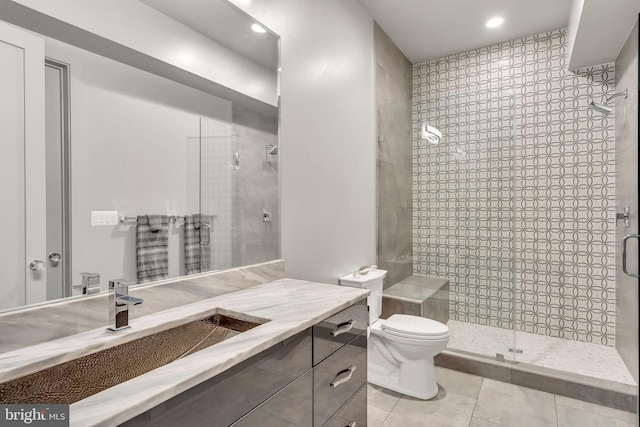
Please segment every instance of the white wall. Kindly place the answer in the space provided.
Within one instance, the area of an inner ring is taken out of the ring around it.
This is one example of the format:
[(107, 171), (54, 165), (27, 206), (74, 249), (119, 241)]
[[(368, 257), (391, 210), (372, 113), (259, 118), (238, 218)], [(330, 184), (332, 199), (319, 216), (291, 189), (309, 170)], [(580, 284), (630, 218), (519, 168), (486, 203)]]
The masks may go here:
[[(111, 40), (166, 63), (175, 66), (268, 104), (277, 106), (277, 94), (273, 72), (217, 43), (198, 32), (168, 17), (143, 3), (133, 0), (16, 0), (10, 3), (22, 5), (104, 38)], [(4, 11), (10, 21), (13, 16), (9, 14), (14, 9), (8, 8)], [(45, 28), (30, 28), (36, 31), (45, 33)]]
[[(193, 157), (200, 150), (188, 144), (197, 143), (200, 132), (200, 117), (205, 116), (231, 125), (231, 102), (51, 39), (46, 39), (45, 56), (70, 64), (71, 87), (70, 102), (71, 106), (72, 256), (72, 285), (80, 282), (79, 272), (86, 271), (100, 273), (104, 289), (108, 280), (120, 277), (136, 280), (136, 224), (90, 227), (90, 211), (116, 210), (129, 216), (149, 213), (175, 215), (198, 212), (198, 170), (193, 168)], [(170, 227), (169, 258), (169, 274), (173, 276), (184, 274), (182, 222)], [(188, 181), (195, 171), (194, 187), (189, 188)]]
[(376, 263), (376, 169), (373, 20), (354, 0), (231, 0), (240, 8), (246, 11), (281, 36), (281, 132), (282, 254), (286, 262), (286, 276), (337, 284), (338, 277), (362, 265)]
[(640, 11), (640, 0), (572, 0), (568, 30), (568, 46), (567, 53), (569, 70), (573, 70), (607, 63), (614, 62), (628, 37)]

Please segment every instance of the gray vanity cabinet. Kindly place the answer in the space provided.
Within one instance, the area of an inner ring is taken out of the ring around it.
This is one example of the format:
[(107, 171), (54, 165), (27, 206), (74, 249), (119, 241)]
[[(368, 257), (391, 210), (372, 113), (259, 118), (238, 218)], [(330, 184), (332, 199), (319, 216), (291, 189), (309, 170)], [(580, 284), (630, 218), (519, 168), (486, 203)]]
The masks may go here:
[(313, 371), (310, 370), (302, 376), (279, 392), (240, 420), (233, 424), (232, 427), (311, 427), (313, 422)]
[(368, 313), (366, 300), (338, 313), (313, 327), (314, 403), (314, 426), (366, 426), (367, 337), (366, 328), (368, 321)]
[(313, 366), (317, 365), (333, 353), (340, 349), (346, 344), (352, 341), (361, 334), (366, 331), (368, 324), (368, 311), (365, 299), (364, 301), (347, 308), (336, 314), (313, 326)]
[(323, 427), (346, 427), (367, 426), (367, 387), (365, 383), (348, 402), (326, 423), (325, 423)]
[(341, 410), (362, 388), (366, 387), (367, 369), (366, 334), (362, 334), (352, 342), (346, 345), (314, 368), (314, 426), (323, 426)]
[(123, 426), (184, 427), (275, 427), (366, 426), (366, 397), (367, 343), (366, 330), (368, 315), (366, 300), (342, 311), (309, 329), (290, 338), (124, 423)]
[[(275, 345), (269, 349), (178, 395), (122, 424), (128, 427), (136, 426), (155, 427), (227, 427), (311, 370), (311, 330), (306, 330)], [(311, 408), (306, 411), (311, 419)]]

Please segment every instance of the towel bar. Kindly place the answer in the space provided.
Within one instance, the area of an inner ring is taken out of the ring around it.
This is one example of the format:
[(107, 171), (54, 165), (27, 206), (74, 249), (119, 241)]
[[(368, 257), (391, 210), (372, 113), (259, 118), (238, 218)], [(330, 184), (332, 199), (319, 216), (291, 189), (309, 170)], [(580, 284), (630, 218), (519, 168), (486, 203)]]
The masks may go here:
[[(137, 217), (124, 216), (120, 216), (119, 221), (120, 219), (120, 223), (133, 223), (137, 222)], [(175, 222), (179, 220), (184, 220), (186, 216), (182, 215), (171, 215), (173, 216), (168, 216), (169, 221), (171, 222)], [(217, 218), (217, 215), (202, 215), (204, 216), (213, 219)], [(205, 222), (204, 226), (209, 226), (209, 224)]]

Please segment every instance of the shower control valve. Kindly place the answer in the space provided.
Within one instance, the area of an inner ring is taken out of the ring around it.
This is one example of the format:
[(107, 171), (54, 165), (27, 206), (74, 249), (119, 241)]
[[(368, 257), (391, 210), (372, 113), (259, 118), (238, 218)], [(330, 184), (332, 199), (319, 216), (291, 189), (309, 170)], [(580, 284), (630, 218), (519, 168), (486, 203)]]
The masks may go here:
[(271, 209), (267, 208), (263, 208), (263, 222), (271, 222), (272, 220), (272, 213)]
[(622, 220), (624, 221), (624, 225), (626, 228), (630, 227), (630, 207), (629, 205), (625, 205), (622, 213), (618, 212), (617, 214), (616, 212), (616, 220)]

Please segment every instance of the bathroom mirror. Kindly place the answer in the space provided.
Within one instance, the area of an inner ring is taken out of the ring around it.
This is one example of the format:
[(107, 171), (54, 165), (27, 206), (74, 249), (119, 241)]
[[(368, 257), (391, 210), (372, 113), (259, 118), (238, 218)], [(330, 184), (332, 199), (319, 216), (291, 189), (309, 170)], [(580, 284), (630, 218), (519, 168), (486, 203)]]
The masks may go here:
[[(116, 3), (111, 0), (51, 2), (47, 0), (13, 0), (0, 3), (0, 59), (7, 74), (2, 86), (4, 124), (0, 126), (4, 155), (0, 163), (3, 181), (0, 191), (6, 208), (2, 214), (0, 261), (4, 279), (0, 292), (0, 311), (89, 292), (106, 291), (109, 280), (123, 277), (138, 283), (265, 261), (280, 258), (278, 166), (278, 37), (225, 0), (131, 0)], [(148, 237), (138, 221), (152, 221), (153, 244), (144, 244)], [(161, 271), (140, 278), (140, 270)], [(161, 215), (158, 228), (154, 228), (156, 215)]]

